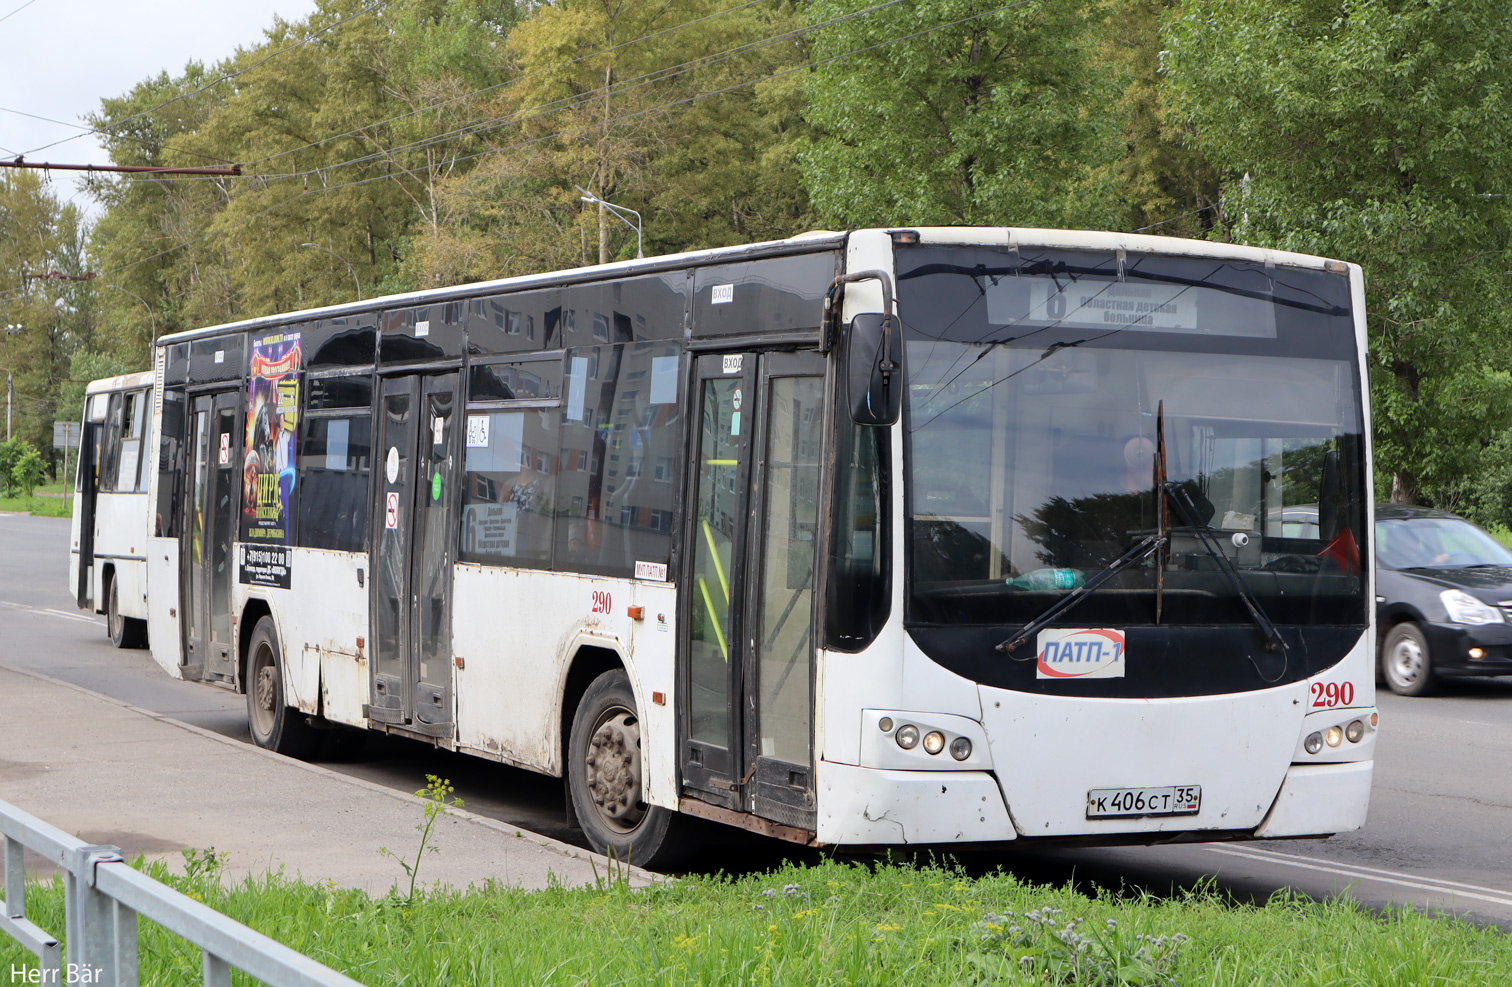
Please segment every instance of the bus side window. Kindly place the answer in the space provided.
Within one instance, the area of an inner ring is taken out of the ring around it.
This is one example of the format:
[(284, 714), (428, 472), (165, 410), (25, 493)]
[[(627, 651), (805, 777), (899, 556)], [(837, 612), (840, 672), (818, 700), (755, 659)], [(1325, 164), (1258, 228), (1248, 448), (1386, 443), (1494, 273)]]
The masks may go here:
[(460, 560), (486, 564), (546, 568), (552, 564), (559, 479), (577, 465), (558, 456), (562, 367), (560, 359), (474, 366), (470, 371), (465, 432), (465, 474), (460, 532)]
[(119, 393), (110, 394), (108, 408), (100, 440), (98, 482), (97, 489), (101, 491), (116, 491), (119, 471), (123, 426), (123, 395)]
[(147, 391), (133, 391), (125, 394), (122, 421), (122, 431), (117, 480), (114, 489), (120, 492), (135, 492), (146, 487), (145, 472), (141, 470), (141, 460)]
[(365, 410), (359, 414), (307, 416), (304, 436), (298, 454), (299, 521), (296, 530), (297, 544), (307, 547), (353, 552), (363, 551), (366, 545), (369, 485), (371, 469), (370, 413)]
[(164, 391), (159, 452), (157, 465), (158, 482), (154, 532), (159, 537), (177, 537), (179, 533), (180, 492), (184, 467), (182, 457), (185, 423), (185, 394), (180, 390)]

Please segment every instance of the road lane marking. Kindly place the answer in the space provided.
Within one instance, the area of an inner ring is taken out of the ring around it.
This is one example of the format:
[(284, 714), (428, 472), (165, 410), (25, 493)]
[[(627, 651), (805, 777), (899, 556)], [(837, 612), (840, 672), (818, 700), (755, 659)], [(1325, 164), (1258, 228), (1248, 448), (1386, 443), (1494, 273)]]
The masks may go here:
[(1362, 865), (1340, 864), (1322, 859), (1265, 850), (1252, 850), (1226, 846), (1211, 845), (1206, 848), (1212, 852), (1359, 879), (1398, 885), (1440, 894), (1456, 898), (1470, 898), (1504, 906), (1512, 906), (1512, 891), (1386, 870)]
[(91, 615), (83, 613), (61, 611), (49, 608), (37, 607), (10, 601), (0, 600), (0, 607), (20, 610), (37, 614), (48, 615), (65, 619), (93, 624), (97, 623), (99, 619), (98, 615)]

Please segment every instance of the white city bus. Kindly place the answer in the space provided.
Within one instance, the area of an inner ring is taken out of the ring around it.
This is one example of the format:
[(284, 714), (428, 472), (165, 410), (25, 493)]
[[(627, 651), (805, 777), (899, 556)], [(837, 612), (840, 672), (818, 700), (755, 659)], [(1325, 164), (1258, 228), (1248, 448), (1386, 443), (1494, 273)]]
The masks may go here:
[(80, 439), (80, 467), (76, 474), (76, 499), (72, 518), (69, 584), (79, 607), (106, 614), (110, 638), (118, 649), (146, 644), (146, 556), (149, 527), (148, 490), (151, 475), (148, 433), (153, 382), (152, 373), (139, 373), (94, 381), (87, 386)]
[[(942, 228), (850, 231), (440, 289), (240, 322), (164, 337), (156, 347), (147, 616), (154, 657), (172, 674), (246, 692), (255, 742), (294, 756), (314, 756), (337, 724), (385, 731), (564, 778), (577, 819), (593, 845), (641, 863), (664, 863), (689, 843), (676, 834), (691, 815), (815, 845), (1137, 843), (1324, 835), (1360, 827), (1366, 815), (1375, 735), (1363, 281), (1358, 267), (1308, 256), (1161, 237), (1043, 230)], [(1297, 504), (1317, 510), (1319, 530), (1301, 538), (1281, 520)]]

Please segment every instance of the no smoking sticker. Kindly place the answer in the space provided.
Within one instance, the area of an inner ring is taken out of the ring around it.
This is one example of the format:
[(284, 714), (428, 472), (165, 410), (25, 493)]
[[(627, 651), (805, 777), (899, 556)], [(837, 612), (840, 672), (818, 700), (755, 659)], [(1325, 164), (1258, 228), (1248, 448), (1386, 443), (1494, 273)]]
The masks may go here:
[(399, 496), (397, 492), (389, 492), (386, 497), (385, 520), (385, 527), (388, 529), (396, 529), (397, 525), (399, 508)]

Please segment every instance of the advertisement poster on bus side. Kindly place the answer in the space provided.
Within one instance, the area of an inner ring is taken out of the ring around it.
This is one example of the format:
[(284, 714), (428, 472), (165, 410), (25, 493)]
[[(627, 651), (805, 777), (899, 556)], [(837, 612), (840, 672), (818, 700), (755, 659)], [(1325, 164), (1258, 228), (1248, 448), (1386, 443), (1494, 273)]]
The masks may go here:
[(299, 333), (281, 331), (252, 339), (245, 441), (242, 539), (250, 544), (289, 545), (296, 474), (295, 437), (297, 433), (302, 357)]

